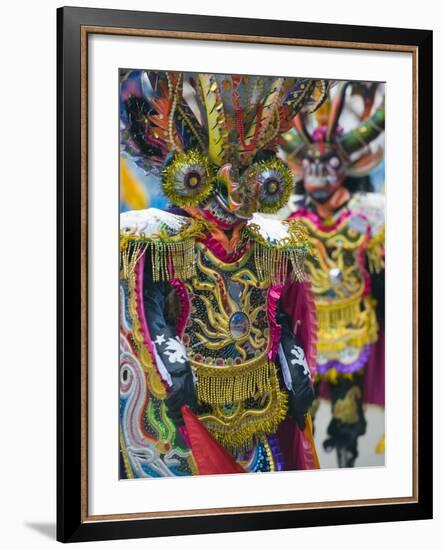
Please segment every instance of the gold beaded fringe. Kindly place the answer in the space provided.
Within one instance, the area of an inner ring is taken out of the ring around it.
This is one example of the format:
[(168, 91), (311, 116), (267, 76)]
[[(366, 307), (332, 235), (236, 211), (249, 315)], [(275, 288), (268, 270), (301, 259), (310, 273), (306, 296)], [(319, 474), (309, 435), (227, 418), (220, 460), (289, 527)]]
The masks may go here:
[(219, 366), (211, 366), (193, 362), (192, 363), (197, 379), (197, 395), (200, 402), (211, 404), (227, 404), (235, 402), (242, 401), (254, 396), (257, 392), (262, 393), (269, 392), (271, 388), (271, 381), (275, 368), (273, 363), (264, 356), (253, 363), (241, 365)]
[(150, 247), (152, 255), (152, 269), (153, 281), (157, 281), (170, 280), (176, 278), (183, 280), (187, 280), (196, 274), (194, 253), (195, 247), (195, 242), (193, 238), (188, 240), (180, 242), (162, 242), (150, 243)]
[(359, 296), (346, 301), (334, 302), (326, 304), (321, 304), (316, 301), (316, 307), (319, 330), (330, 330), (355, 322), (359, 317), (361, 310), (361, 297)]
[(121, 240), (121, 278), (128, 279), (134, 271), (137, 263), (148, 249), (152, 255), (152, 274), (154, 282), (163, 281), (168, 281), (175, 278), (183, 280), (187, 280), (195, 275), (195, 264), (194, 257), (195, 239), (187, 239), (187, 240), (175, 242), (153, 241), (135, 241)]
[(302, 282), (306, 280), (305, 265), (305, 260), (310, 248), (307, 229), (299, 220), (292, 220), (284, 222), (288, 229), (287, 236), (280, 240), (274, 243), (271, 242), (264, 237), (258, 224), (252, 223), (248, 224), (248, 232), (255, 242), (254, 253), (255, 263), (259, 278), (263, 281), (267, 281), (273, 284), (283, 284), (290, 278), (296, 281)]
[(307, 253), (307, 249), (282, 249), (264, 246), (259, 243), (255, 243), (254, 252), (255, 265), (259, 278), (263, 281), (269, 281), (273, 284), (284, 284), (290, 276), (292, 280), (302, 282), (306, 280), (306, 275), (304, 266)]
[[(360, 300), (359, 297), (348, 299), (345, 305), (343, 300), (341, 304), (322, 304), (316, 303), (318, 322), (318, 340), (317, 345), (319, 353), (328, 354), (342, 350), (348, 347), (361, 347), (367, 344), (376, 342), (378, 335), (378, 325), (375, 310), (376, 301), (369, 297)], [(333, 309), (329, 314), (325, 311), (329, 308)]]
[(138, 261), (145, 253), (149, 243), (140, 241), (132, 242), (121, 240), (120, 247), (120, 256), (121, 278), (124, 280), (128, 280), (133, 274)]
[(274, 367), (272, 376), (270, 380), (269, 403), (264, 410), (258, 411), (241, 419), (237, 419), (233, 422), (210, 415), (203, 415), (199, 416), (200, 419), (218, 442), (222, 444), (227, 450), (235, 456), (248, 450), (264, 436), (271, 433), (275, 433), (280, 423), (285, 419), (288, 409), (288, 397), (286, 392), (280, 390), (276, 370)]

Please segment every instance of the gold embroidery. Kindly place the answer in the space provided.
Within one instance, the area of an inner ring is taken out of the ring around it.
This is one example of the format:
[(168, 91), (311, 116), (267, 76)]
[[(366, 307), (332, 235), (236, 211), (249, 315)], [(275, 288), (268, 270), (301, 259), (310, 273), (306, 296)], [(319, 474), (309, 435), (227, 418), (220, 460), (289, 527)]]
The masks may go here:
[(247, 226), (249, 232), (255, 243), (254, 249), (256, 269), (260, 280), (267, 282), (267, 284), (284, 284), (289, 277), (298, 281), (306, 281), (305, 266), (305, 260), (309, 250), (308, 241), (308, 234), (303, 224), (297, 220), (291, 220), (283, 223), (288, 229), (288, 236), (276, 242), (267, 241), (261, 233), (260, 228), (257, 224), (252, 223)]
[(324, 231), (315, 226), (310, 220), (304, 219), (309, 235), (310, 244), (316, 251), (315, 259), (308, 257), (306, 264), (314, 295), (318, 322), (318, 352), (328, 359), (336, 359), (338, 352), (350, 347), (361, 348), (365, 345), (376, 341), (378, 328), (375, 312), (375, 302), (370, 296), (364, 297), (366, 283), (361, 263), (367, 236), (365, 231), (359, 232), (349, 225), (350, 221), (346, 219), (332, 232)]
[(153, 363), (152, 358), (145, 344), (143, 335), (141, 331), (141, 325), (138, 314), (137, 309), (136, 287), (135, 274), (134, 269), (127, 280), (127, 289), (128, 311), (132, 326), (132, 336), (136, 349), (136, 353), (147, 376), (147, 385), (154, 396), (159, 399), (164, 399), (166, 396), (166, 390), (159, 374)]
[[(325, 316), (331, 321), (334, 319), (335, 323), (332, 322), (329, 326), (324, 325), (318, 332), (318, 351), (328, 357), (336, 357), (336, 352), (340, 351), (348, 347), (353, 347), (358, 348), (376, 341), (378, 334), (378, 325), (375, 310), (375, 301), (370, 297), (366, 297), (362, 300), (357, 300), (359, 307), (359, 311), (356, 307), (356, 317), (352, 319), (350, 311), (346, 312), (339, 310), (335, 310), (334, 303), (330, 313), (328, 311), (321, 313), (320, 317)], [(319, 304), (315, 302), (318, 313), (320, 311)]]
[(340, 300), (323, 301), (319, 300), (316, 303), (318, 326), (320, 331), (327, 331), (355, 322), (359, 317), (361, 310), (361, 296), (352, 296), (351, 298)]
[(147, 236), (142, 232), (136, 235), (135, 230), (121, 231), (120, 240), (121, 272), (121, 279), (127, 279), (134, 271), (135, 267), (142, 256), (149, 250), (152, 255), (152, 275), (154, 281), (170, 280), (176, 278), (183, 280), (189, 279), (195, 275), (195, 239), (204, 235), (209, 226), (201, 220), (195, 220), (173, 236), (165, 229), (160, 229), (157, 233)]
[(225, 404), (245, 400), (259, 393), (269, 392), (271, 389), (270, 381), (273, 375), (275, 367), (273, 363), (269, 362), (265, 355), (239, 365), (223, 366), (210, 366), (204, 365), (191, 361), (192, 366), (196, 375), (198, 381), (197, 386), (197, 392), (199, 400), (204, 403), (211, 404)]
[(197, 247), (197, 270), (205, 276), (205, 280), (195, 277), (187, 286), (191, 295), (196, 294), (205, 306), (206, 314), (206, 321), (195, 317), (194, 321), (199, 327), (202, 332), (195, 332), (195, 337), (207, 350), (219, 350), (232, 343), (243, 360), (247, 359), (243, 344), (247, 343), (255, 350), (261, 350), (267, 345), (263, 334), (255, 325), (260, 314), (266, 314), (266, 303), (264, 302), (255, 307), (251, 306), (251, 288), (265, 289), (267, 284), (260, 282), (250, 270), (243, 268), (235, 272), (230, 279), (233, 283), (238, 283), (241, 289), (239, 303), (235, 301), (228, 290), (224, 279), (216, 269), (204, 264), (202, 257), (204, 249), (200, 243)]
[(361, 396), (361, 391), (358, 386), (353, 386), (347, 393), (343, 399), (338, 399), (334, 405), (333, 410), (333, 417), (337, 419), (346, 424), (352, 424), (357, 423), (359, 419), (357, 402)]
[(250, 448), (262, 436), (275, 430), (286, 414), (287, 394), (280, 391), (276, 368), (268, 358), (270, 331), (267, 318), (266, 295), (269, 285), (255, 271), (253, 249), (249, 248), (238, 261), (226, 263), (218, 259), (201, 243), (196, 244), (196, 276), (186, 283), (192, 305), (189, 324), (185, 333), (187, 353), (197, 380), (196, 389), (199, 402), (202, 408), (199, 417), (214, 436), (223, 446), (235, 454)]
[(124, 440), (122, 428), (120, 427), (119, 441), (120, 445), (120, 450), (127, 479), (131, 479), (134, 477), (132, 471), (128, 456), (126, 449), (126, 446)]
[[(275, 364), (270, 363), (270, 375), (267, 383), (268, 391), (263, 394), (256, 393), (257, 408), (253, 408), (240, 401), (233, 403), (227, 403), (228, 407), (221, 404), (212, 407), (211, 413), (200, 415), (200, 420), (204, 422), (207, 428), (212, 434), (226, 449), (235, 454), (245, 451), (267, 434), (275, 432), (279, 425), (286, 416), (288, 408), (287, 404), (288, 398), (286, 393), (280, 390)], [(213, 371), (218, 370), (214, 367)]]
[(367, 247), (367, 255), (369, 266), (370, 272), (375, 273), (380, 273), (384, 269), (385, 265), (385, 230), (383, 230), (372, 238)]
[(268, 461), (269, 465), (270, 471), (274, 471), (276, 470), (275, 463), (272, 451), (270, 446), (266, 437), (263, 437), (261, 440), (264, 446)]

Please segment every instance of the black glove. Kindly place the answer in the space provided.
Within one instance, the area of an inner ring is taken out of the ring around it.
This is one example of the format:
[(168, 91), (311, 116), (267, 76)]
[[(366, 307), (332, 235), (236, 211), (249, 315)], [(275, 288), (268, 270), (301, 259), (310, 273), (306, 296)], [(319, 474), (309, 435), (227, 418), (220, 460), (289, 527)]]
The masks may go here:
[(303, 431), (304, 430), (306, 421), (306, 415), (310, 408), (315, 397), (313, 386), (310, 377), (310, 372), (305, 357), (305, 353), (299, 340), (294, 334), (291, 329), (291, 324), (287, 315), (281, 312), (277, 315), (277, 319), (281, 326), (281, 345), (278, 356), (284, 383), (288, 390), (289, 402), (289, 414)]
[(327, 431), (328, 437), (323, 443), (324, 448), (327, 452), (332, 451), (335, 447), (337, 454), (339, 467), (353, 467), (358, 454), (358, 437), (364, 435), (366, 431), (366, 421), (364, 415), (362, 399), (362, 375), (356, 373), (351, 379), (343, 377), (339, 377), (337, 382), (331, 384), (332, 404), (332, 409), (333, 417), (329, 424)]
[(301, 430), (305, 430), (306, 420), (306, 416), (314, 400), (314, 391), (309, 378), (306, 374), (301, 376), (301, 370), (297, 368), (290, 368), (290, 372), (292, 381), (292, 388), (289, 392), (289, 413), (296, 422)]
[(197, 405), (197, 400), (192, 371), (186, 356), (185, 347), (175, 333), (174, 329), (167, 324), (163, 329), (162, 333), (158, 334), (153, 340), (157, 355), (157, 365), (161, 374), (166, 380), (169, 386), (168, 393), (165, 403), (167, 407), (169, 416), (176, 426), (183, 426), (183, 420), (180, 408), (184, 405), (188, 405), (191, 410), (196, 411)]
[(168, 298), (173, 288), (166, 282), (156, 282), (152, 281), (151, 262), (145, 262), (145, 278), (143, 294), (145, 314), (150, 334), (155, 350), (157, 367), (162, 377), (168, 384), (168, 395), (165, 401), (169, 416), (176, 426), (183, 426), (183, 418), (180, 410), (183, 405), (188, 405), (190, 409), (195, 411), (197, 406), (197, 400), (191, 368), (187, 359), (185, 349), (176, 332), (174, 319), (167, 320), (166, 314)]

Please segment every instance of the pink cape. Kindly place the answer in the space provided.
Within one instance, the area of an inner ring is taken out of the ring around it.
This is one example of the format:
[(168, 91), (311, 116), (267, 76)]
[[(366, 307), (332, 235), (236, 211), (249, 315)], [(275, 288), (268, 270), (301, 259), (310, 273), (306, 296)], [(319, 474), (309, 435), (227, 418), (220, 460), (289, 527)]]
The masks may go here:
[[(281, 305), (290, 318), (293, 331), (302, 343), (313, 380), (315, 375), (317, 354), (317, 317), (310, 281), (301, 283), (291, 282), (284, 287), (281, 298)], [(311, 433), (311, 424), (302, 432), (291, 417), (287, 417), (280, 425), (277, 433), (284, 459), (285, 470), (317, 469), (319, 466), (316, 451)]]
[(383, 406), (385, 405), (385, 334), (384, 325), (381, 321), (379, 329), (379, 336), (377, 342), (372, 346), (370, 358), (365, 368), (364, 389), (364, 401), (365, 403)]

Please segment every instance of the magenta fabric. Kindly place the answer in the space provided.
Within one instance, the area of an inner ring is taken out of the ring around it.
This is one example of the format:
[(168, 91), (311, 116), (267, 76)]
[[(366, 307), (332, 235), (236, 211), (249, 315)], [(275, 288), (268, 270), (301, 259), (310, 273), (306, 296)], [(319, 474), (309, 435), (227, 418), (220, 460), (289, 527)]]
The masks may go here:
[(288, 416), (279, 426), (277, 433), (283, 458), (283, 469), (287, 471), (290, 470), (301, 470), (318, 469), (314, 461), (314, 451), (310, 443), (294, 421), (293, 419)]
[(324, 225), (323, 220), (315, 213), (308, 209), (300, 208), (290, 216), (290, 219), (306, 218), (310, 220), (317, 228), (317, 229), (327, 233), (331, 233), (336, 230), (343, 221), (351, 216), (351, 212), (347, 209), (342, 212), (334, 224), (330, 226)]
[(141, 325), (141, 331), (144, 338), (144, 342), (148, 349), (152, 358), (154, 356), (153, 351), (153, 345), (150, 336), (145, 316), (144, 308), (143, 303), (143, 291), (145, 256), (143, 253), (137, 262), (135, 269), (135, 280), (136, 286), (135, 290), (136, 296), (136, 304), (138, 317)]
[(311, 290), (311, 283), (307, 281), (302, 283), (293, 282), (286, 285), (283, 290), (281, 298), (281, 304), (284, 311), (290, 316), (293, 331), (300, 340), (303, 346), (308, 364), (313, 378), (316, 371), (317, 347), (317, 319), (315, 306), (313, 296)]
[(368, 363), (365, 369), (364, 390), (364, 402), (370, 404), (385, 406), (385, 333), (383, 321), (381, 322), (379, 329), (379, 337), (377, 342), (373, 345)]
[(226, 251), (222, 244), (212, 235), (210, 234), (205, 237), (198, 240), (204, 245), (220, 260), (228, 263), (237, 261), (240, 257), (241, 258), (248, 248), (252, 246), (252, 240), (246, 246), (242, 246), (238, 249), (231, 252)]
[(181, 315), (177, 323), (176, 328), (178, 335), (182, 338), (188, 321), (190, 316), (191, 310), (191, 304), (189, 296), (186, 288), (185, 283), (178, 279), (171, 280), (171, 284), (175, 289), (179, 297), (181, 304), (182, 310)]
[(282, 293), (283, 285), (272, 285), (268, 292), (267, 299), (267, 313), (270, 330), (270, 337), (271, 341), (268, 355), (269, 361), (274, 361), (277, 354), (281, 336), (281, 326), (276, 322), (277, 309), (277, 305)]

